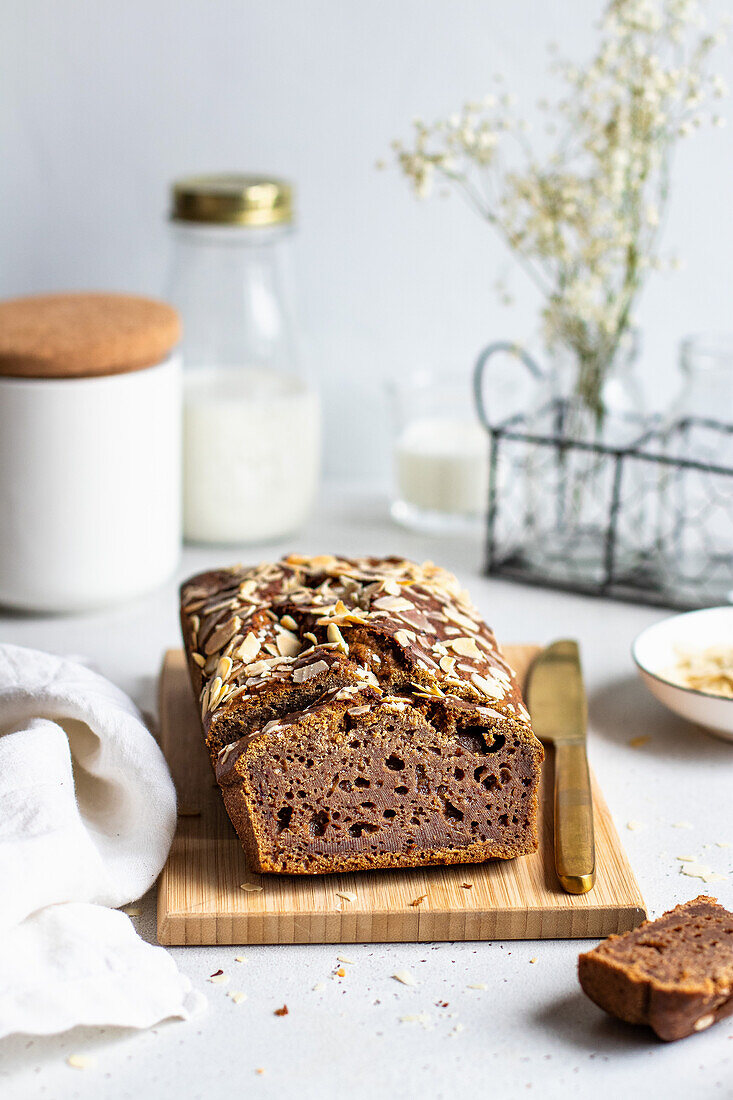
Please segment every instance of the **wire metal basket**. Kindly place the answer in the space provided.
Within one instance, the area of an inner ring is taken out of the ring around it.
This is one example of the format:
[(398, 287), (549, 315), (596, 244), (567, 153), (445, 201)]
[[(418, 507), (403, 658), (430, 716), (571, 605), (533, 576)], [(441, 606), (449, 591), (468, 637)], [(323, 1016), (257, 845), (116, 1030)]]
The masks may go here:
[(489, 420), (482, 393), (482, 360), (478, 361), (475, 378), (475, 393), (479, 415), (489, 436), (489, 492), (486, 570), (489, 574), (559, 589), (684, 610), (733, 602), (733, 424), (690, 417), (666, 425), (655, 419), (626, 416), (604, 425), (603, 439), (621, 440), (617, 445), (569, 435), (570, 404), (560, 400), (550, 401), (534, 414), (519, 413), (494, 424)]

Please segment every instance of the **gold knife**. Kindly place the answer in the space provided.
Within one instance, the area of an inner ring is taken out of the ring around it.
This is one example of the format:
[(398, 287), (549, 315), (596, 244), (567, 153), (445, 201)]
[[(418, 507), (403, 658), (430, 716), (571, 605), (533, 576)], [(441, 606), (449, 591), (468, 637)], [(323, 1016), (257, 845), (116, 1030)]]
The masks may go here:
[(545, 648), (535, 659), (531, 666), (528, 679), (527, 700), (534, 731), (540, 740), (552, 743), (555, 751), (554, 828), (555, 861), (558, 877), (564, 889), (569, 893), (578, 894), (591, 890), (595, 882), (595, 853), (592, 798), (586, 750), (587, 706), (577, 642), (562, 639)]

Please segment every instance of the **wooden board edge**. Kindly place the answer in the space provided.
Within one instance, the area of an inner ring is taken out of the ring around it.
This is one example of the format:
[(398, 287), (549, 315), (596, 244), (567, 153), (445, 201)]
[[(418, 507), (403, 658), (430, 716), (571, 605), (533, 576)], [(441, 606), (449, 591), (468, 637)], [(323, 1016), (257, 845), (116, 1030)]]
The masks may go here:
[(377, 922), (380, 927), (366, 935), (356, 914), (345, 920), (336, 914), (326, 916), (319, 934), (314, 935), (311, 921), (300, 929), (296, 920), (283, 920), (278, 916), (240, 916), (236, 918), (207, 918), (206, 923), (195, 917), (159, 915), (158, 943), (165, 946), (215, 945), (224, 946), (315, 944), (479, 942), (507, 941), (596, 940), (635, 929), (644, 918), (644, 910), (631, 906), (591, 911), (562, 910), (552, 913), (539, 911), (528, 916), (494, 911), (429, 915), (430, 919), (421, 919), (417, 928), (410, 931), (403, 923), (399, 931), (386, 920)]

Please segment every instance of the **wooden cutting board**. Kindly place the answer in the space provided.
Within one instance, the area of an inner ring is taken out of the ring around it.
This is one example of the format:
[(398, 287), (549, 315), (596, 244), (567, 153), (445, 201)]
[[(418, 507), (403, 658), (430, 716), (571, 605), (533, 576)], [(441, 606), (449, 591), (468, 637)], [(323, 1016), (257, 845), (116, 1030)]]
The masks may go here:
[[(248, 871), (240, 843), (223, 807), (204, 746), (182, 651), (169, 651), (165, 658), (160, 683), (161, 742), (179, 793), (179, 821), (172, 848), (158, 884), (158, 940), (163, 944), (325, 943), (460, 940), (594, 938), (635, 928), (645, 917), (644, 902), (597, 783), (593, 780), (598, 881), (592, 891), (582, 896), (570, 896), (559, 887), (554, 870), (552, 803), (552, 751), (545, 762), (540, 803), (540, 847), (536, 855), (484, 864), (318, 876), (257, 875)], [(507, 658), (523, 679), (537, 646), (506, 647)], [(242, 890), (242, 883), (262, 889)]]

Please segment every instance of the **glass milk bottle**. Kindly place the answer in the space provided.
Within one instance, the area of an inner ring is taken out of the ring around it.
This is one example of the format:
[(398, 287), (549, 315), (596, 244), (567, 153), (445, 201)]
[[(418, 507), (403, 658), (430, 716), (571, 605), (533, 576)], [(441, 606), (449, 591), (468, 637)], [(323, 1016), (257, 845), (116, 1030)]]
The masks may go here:
[(290, 185), (276, 179), (237, 175), (189, 178), (174, 183), (172, 221), (174, 245), (170, 295), (182, 314), (184, 375), (184, 535), (189, 542), (243, 544), (269, 541), (293, 533), (306, 520), (316, 492), (320, 461), (320, 413), (318, 400), (302, 370), (298, 354), (290, 276), (292, 233), (292, 195)]

